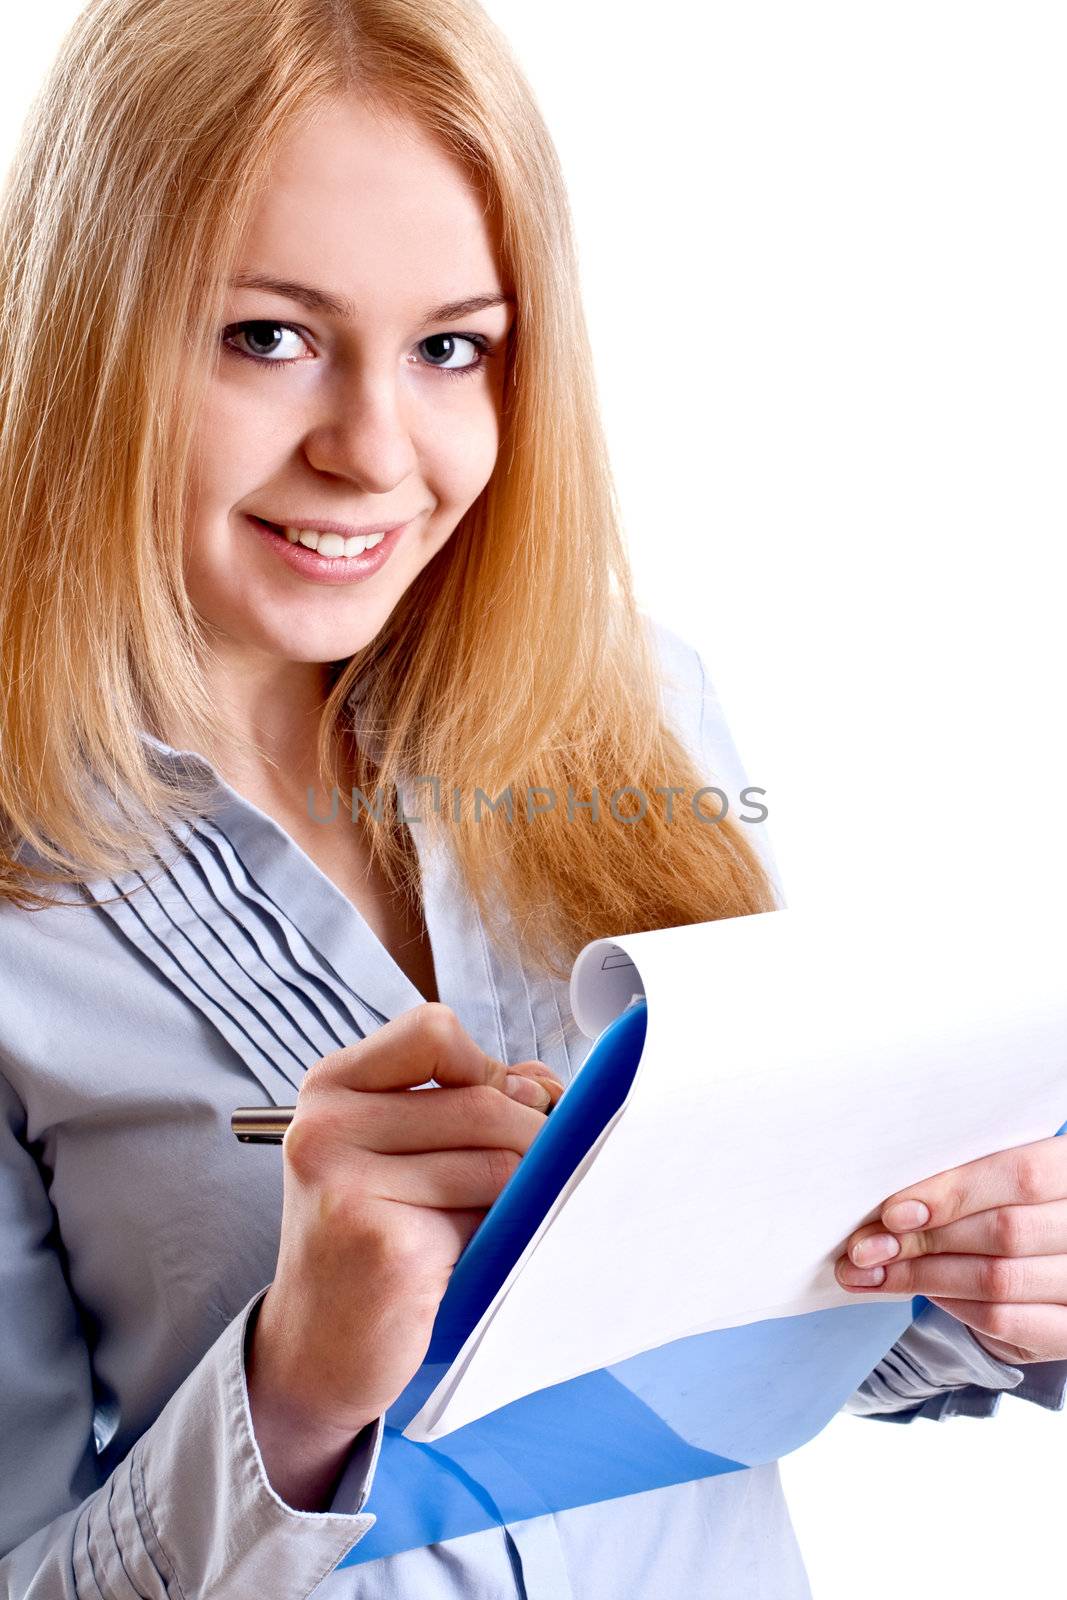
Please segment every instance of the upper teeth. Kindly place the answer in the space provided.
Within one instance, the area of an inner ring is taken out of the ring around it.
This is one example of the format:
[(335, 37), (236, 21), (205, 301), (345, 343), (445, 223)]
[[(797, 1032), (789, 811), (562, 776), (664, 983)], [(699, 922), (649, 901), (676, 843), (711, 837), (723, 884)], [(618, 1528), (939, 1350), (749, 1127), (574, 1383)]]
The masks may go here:
[(288, 542), (297, 542), (327, 558), (355, 556), (377, 546), (385, 536), (383, 531), (367, 536), (354, 536), (346, 539), (335, 533), (319, 533), (315, 531), (287, 526), (284, 531)]

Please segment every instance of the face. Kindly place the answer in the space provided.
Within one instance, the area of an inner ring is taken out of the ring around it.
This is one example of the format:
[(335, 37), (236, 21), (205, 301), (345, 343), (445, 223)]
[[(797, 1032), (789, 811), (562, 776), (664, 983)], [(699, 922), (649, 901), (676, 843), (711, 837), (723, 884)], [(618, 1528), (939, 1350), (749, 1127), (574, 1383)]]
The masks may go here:
[[(481, 200), (458, 166), (411, 121), (400, 121), (354, 98), (339, 101), (282, 149), (247, 232), (233, 277), (217, 361), (198, 423), (185, 556), (187, 590), (221, 657), (232, 665), (327, 662), (345, 659), (375, 636), (417, 574), (444, 544), (491, 477), (498, 450), (507, 334), (514, 314), (511, 302), (472, 307), (459, 303), (505, 294)], [(401, 528), (359, 552), (359, 528)], [(332, 522), (339, 528), (318, 552), (310, 533)], [(304, 531), (299, 541), (270, 527)]]

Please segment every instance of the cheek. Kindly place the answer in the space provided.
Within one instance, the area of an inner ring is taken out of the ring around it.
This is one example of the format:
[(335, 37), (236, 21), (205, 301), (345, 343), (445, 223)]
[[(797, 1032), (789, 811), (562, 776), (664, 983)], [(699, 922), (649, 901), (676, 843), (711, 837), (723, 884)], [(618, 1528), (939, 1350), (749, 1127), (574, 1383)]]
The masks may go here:
[(446, 425), (435, 431), (430, 449), (432, 453), (432, 469), (438, 498), (443, 502), (464, 510), (478, 496), (491, 477), (498, 455), (500, 436), (499, 403), (487, 383), (478, 394), (456, 409)]
[(195, 525), (228, 513), (233, 504), (250, 494), (268, 476), (282, 447), (277, 435), (277, 422), (267, 403), (254, 401), (248, 392), (220, 380), (210, 387), (199, 412), (190, 477), (191, 515)]

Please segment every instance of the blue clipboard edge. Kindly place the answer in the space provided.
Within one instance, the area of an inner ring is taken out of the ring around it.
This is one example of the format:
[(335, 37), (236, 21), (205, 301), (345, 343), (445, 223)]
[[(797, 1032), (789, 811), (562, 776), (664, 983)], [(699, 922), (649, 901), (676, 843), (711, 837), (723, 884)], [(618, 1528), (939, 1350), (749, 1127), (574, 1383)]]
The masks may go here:
[(513, 1174), (458, 1259), (439, 1306), (425, 1360), (427, 1364), (453, 1361), (569, 1177), (627, 1097), (639, 1064), (647, 1031), (647, 1005), (643, 998), (631, 1003), (600, 1035)]

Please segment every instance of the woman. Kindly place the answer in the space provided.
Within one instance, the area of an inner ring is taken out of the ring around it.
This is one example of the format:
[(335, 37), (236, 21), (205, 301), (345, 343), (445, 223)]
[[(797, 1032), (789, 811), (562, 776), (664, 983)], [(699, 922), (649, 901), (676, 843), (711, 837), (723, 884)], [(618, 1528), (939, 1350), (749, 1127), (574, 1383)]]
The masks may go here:
[[(584, 1055), (566, 1006), (569, 961), (592, 936), (771, 910), (778, 900), (761, 824), (736, 820), (744, 778), (697, 653), (635, 610), (599, 430), (561, 176), (534, 102), (493, 26), (465, 0), (95, 0), (71, 34), (25, 132), (0, 224), (3, 265), (2, 724), (4, 1221), (0, 1340), (3, 1593), (13, 1596), (427, 1596), (806, 1595), (809, 1591), (773, 1465), (567, 1511), (349, 1568), (336, 1565), (366, 1532), (383, 1413), (419, 1366), (450, 1268)], [(931, 1306), (850, 1403), (875, 1415), (984, 1409), (1023, 1378), (946, 1311)], [(718, 782), (734, 807), (719, 822), (684, 805), (628, 823), (592, 816), (592, 795)], [(236, 1103), (298, 1105), (282, 1151), (235, 1147), (227, 1121)], [(1023, 1392), (1047, 1405), (1063, 1397), (1060, 1371), (1045, 1366)], [(512, 788), (518, 812), (473, 815), (473, 796)], [(397, 792), (418, 813), (405, 831)]]

